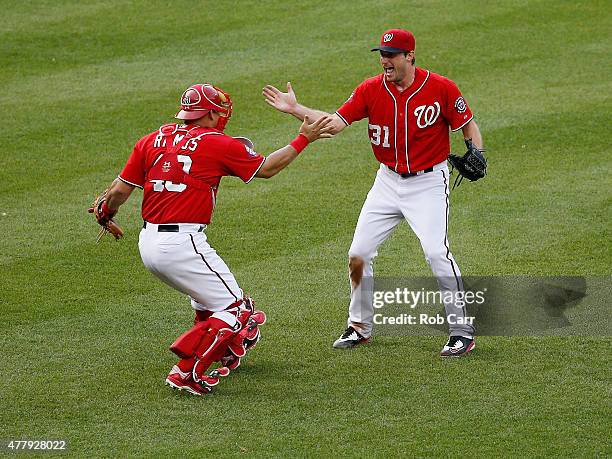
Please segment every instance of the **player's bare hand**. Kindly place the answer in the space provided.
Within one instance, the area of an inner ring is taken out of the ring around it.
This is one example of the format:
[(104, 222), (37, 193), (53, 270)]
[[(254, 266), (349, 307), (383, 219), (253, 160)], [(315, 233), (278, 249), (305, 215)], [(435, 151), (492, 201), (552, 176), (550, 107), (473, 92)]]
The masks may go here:
[(323, 116), (311, 124), (308, 116), (305, 116), (302, 125), (301, 125), (299, 133), (303, 135), (311, 142), (321, 138), (328, 138), (332, 137), (332, 127), (331, 123), (332, 121), (329, 116)]
[(297, 99), (293, 90), (290, 81), (287, 84), (287, 92), (285, 93), (271, 85), (266, 85), (262, 92), (266, 102), (278, 110), (285, 113), (292, 113), (297, 105)]

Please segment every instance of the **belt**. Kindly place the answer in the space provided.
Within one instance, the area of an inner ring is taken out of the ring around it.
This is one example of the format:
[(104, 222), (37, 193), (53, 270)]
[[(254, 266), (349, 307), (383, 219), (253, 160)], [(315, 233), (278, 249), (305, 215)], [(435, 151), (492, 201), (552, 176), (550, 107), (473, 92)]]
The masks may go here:
[[(199, 225), (195, 224), (182, 225), (182, 228), (180, 224), (160, 224), (156, 227), (158, 232), (181, 232), (181, 228), (184, 232), (194, 232), (192, 231), (200, 232), (206, 229), (207, 225)], [(143, 223), (143, 228), (147, 228), (148, 223), (145, 220)]]
[(431, 172), (435, 169), (432, 167), (428, 168), (420, 171), (407, 173), (399, 173), (389, 166), (387, 166), (389, 170), (399, 175), (400, 177), (405, 178), (413, 177), (421, 175), (430, 172)]

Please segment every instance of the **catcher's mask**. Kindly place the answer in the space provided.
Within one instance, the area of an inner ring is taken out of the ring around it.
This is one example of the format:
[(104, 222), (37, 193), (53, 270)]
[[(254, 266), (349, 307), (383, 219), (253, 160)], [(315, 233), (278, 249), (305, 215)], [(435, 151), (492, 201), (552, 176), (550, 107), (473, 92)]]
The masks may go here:
[(224, 129), (231, 116), (232, 110), (232, 103), (229, 94), (210, 84), (206, 83), (204, 84), (197, 84), (190, 87), (182, 94), (180, 102), (181, 104), (181, 110), (177, 113), (175, 117), (182, 120), (193, 120), (201, 118), (211, 111), (217, 112), (220, 116), (216, 128), (220, 130)]

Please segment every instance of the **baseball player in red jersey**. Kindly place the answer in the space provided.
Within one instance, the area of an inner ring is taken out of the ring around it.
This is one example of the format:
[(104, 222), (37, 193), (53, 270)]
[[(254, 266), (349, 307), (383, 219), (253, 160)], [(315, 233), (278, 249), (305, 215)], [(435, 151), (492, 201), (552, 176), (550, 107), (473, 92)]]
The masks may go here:
[[(227, 265), (209, 244), (204, 230), (211, 221), (221, 177), (235, 176), (248, 183), (255, 178), (270, 178), (290, 164), (309, 143), (319, 138), (329, 136), (329, 120), (320, 119), (311, 125), (305, 119), (296, 138), (289, 144), (264, 157), (254, 151), (252, 143), (244, 138), (234, 138), (222, 133), (232, 113), (231, 99), (227, 93), (210, 84), (196, 84), (187, 89), (181, 97), (181, 109), (176, 116), (185, 124), (168, 124), (140, 139), (136, 144), (125, 166), (97, 206), (96, 215), (98, 221), (104, 228), (136, 187), (143, 189), (142, 214), (144, 222), (139, 238), (139, 249), (144, 265), (165, 283), (189, 296), (196, 314), (195, 325), (175, 341), (171, 348), (181, 359), (172, 369), (166, 380), (167, 385), (195, 395), (205, 395), (224, 376), (239, 365), (240, 359), (260, 338), (258, 326), (265, 322), (265, 314), (254, 309), (252, 300), (245, 296)], [(215, 361), (222, 365), (210, 373), (205, 373)]]
[[(314, 120), (324, 115), (331, 120), (334, 135), (358, 120), (368, 117), (368, 132), (375, 158), (381, 163), (374, 184), (367, 197), (360, 214), (349, 253), (349, 274), (351, 286), (348, 327), (334, 343), (334, 348), (350, 348), (370, 341), (373, 327), (373, 292), (359, 288), (364, 278), (373, 276), (373, 261), (380, 246), (402, 220), (406, 220), (420, 240), (426, 259), (438, 281), (441, 291), (454, 293), (441, 298), (457, 298), (456, 293), (464, 291), (460, 271), (450, 250), (448, 238), (449, 194), (449, 172), (447, 161), (450, 151), (449, 131), (462, 130), (465, 140), (470, 139), (476, 147), (482, 148), (482, 138), (469, 107), (454, 82), (442, 76), (415, 66), (415, 38), (411, 32), (401, 29), (391, 29), (382, 34), (380, 45), (371, 51), (379, 51), (383, 73), (362, 82), (343, 105), (332, 115), (299, 104), (289, 82), (286, 94), (269, 85), (264, 88), (263, 94), (267, 102), (277, 109), (301, 119), (307, 116)], [(474, 348), (474, 328), (465, 317), (465, 310), (453, 301), (446, 301), (445, 306), (451, 335), (440, 353), (443, 357), (465, 355)]]

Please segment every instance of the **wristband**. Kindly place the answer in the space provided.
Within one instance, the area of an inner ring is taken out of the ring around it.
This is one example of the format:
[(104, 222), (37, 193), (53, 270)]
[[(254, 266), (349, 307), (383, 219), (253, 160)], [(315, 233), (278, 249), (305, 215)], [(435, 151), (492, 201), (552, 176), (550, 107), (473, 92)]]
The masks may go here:
[(297, 152), (298, 154), (305, 149), (309, 142), (308, 138), (303, 134), (300, 133), (295, 139), (291, 141), (290, 146), (294, 148)]
[(106, 201), (103, 201), (101, 206), (100, 207), (102, 212), (102, 216), (105, 218), (112, 219), (113, 217), (117, 212), (115, 209), (115, 211), (111, 211), (108, 207)]

